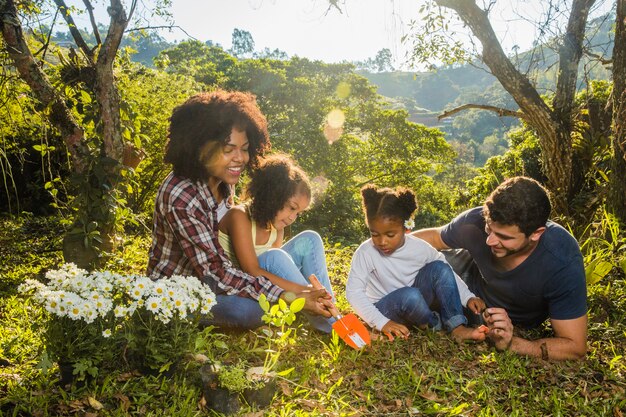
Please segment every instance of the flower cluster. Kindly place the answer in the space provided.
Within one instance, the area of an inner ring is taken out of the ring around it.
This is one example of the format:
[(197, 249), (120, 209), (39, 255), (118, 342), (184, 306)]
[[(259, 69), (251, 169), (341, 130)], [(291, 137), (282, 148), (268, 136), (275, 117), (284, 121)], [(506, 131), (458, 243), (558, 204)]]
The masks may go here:
[[(68, 317), (74, 320), (79, 320), (89, 324), (100, 318), (104, 319), (113, 315), (120, 322), (132, 316), (137, 309), (143, 308), (153, 314), (156, 320), (167, 323), (175, 316), (183, 319), (194, 313), (207, 314), (215, 303), (215, 296), (209, 288), (194, 277), (175, 276), (154, 281), (147, 277), (135, 275), (120, 275), (105, 271), (89, 273), (71, 264), (65, 264), (60, 269), (47, 272), (48, 284), (28, 279), (18, 290), (23, 293), (33, 293), (33, 299), (51, 314), (58, 317)], [(102, 334), (107, 338), (114, 329), (105, 329)]]

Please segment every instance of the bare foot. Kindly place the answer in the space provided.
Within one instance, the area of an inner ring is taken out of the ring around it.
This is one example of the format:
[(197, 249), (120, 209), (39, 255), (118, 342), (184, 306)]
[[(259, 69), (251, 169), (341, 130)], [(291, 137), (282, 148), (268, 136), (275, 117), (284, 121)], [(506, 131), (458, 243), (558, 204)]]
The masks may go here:
[(485, 340), (486, 336), (484, 329), (478, 328), (469, 328), (463, 325), (460, 325), (451, 331), (451, 335), (457, 342), (472, 341), (481, 341)]

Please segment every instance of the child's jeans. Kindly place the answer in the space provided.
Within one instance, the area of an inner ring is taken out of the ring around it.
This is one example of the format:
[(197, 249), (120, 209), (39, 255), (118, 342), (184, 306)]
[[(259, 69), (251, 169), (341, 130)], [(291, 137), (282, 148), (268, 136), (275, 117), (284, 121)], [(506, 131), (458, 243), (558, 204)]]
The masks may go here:
[[(320, 282), (334, 299), (327, 268), (323, 242), (319, 234), (308, 230), (300, 233), (288, 241), (279, 249), (270, 249), (257, 257), (261, 268), (287, 280), (306, 286), (310, 284), (307, 278), (314, 273)], [(311, 324), (317, 329), (328, 334), (332, 330), (331, 323), (335, 320), (305, 313)]]
[[(411, 327), (426, 325), (435, 330), (439, 330), (443, 327), (446, 331), (450, 331), (462, 324), (466, 324), (467, 320), (463, 313), (460, 297), (454, 274), (450, 266), (442, 261), (434, 261), (424, 266), (418, 273), (412, 286), (401, 288), (390, 293), (375, 303), (380, 312), (393, 321)], [(431, 309), (431, 307), (439, 309), (439, 314)]]

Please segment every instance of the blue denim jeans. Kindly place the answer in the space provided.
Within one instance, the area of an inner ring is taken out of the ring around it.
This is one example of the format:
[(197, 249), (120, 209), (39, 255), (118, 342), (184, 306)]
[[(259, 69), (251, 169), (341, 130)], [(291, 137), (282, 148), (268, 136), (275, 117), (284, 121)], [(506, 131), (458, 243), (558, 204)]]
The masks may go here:
[[(334, 299), (334, 294), (331, 286), (327, 268), (323, 242), (319, 234), (313, 231), (308, 230), (300, 233), (288, 241), (279, 249), (271, 249), (259, 255), (258, 260), (261, 268), (292, 282), (305, 286), (310, 284), (307, 278), (314, 273), (320, 282)], [(305, 313), (311, 324), (317, 329), (328, 334), (332, 329), (331, 325), (334, 320)]]
[[(412, 327), (426, 325), (435, 330), (439, 330), (443, 327), (446, 331), (450, 331), (462, 324), (466, 324), (467, 320), (464, 315), (454, 274), (449, 265), (442, 261), (434, 261), (424, 266), (417, 274), (412, 286), (401, 288), (390, 293), (374, 304), (380, 312), (393, 321)], [(433, 311), (432, 308), (439, 310)]]
[(202, 320), (200, 325), (213, 325), (223, 328), (254, 329), (263, 325), (262, 316), (264, 313), (257, 300), (252, 299), (235, 295), (216, 295), (216, 303), (211, 310), (211, 318), (207, 320)]

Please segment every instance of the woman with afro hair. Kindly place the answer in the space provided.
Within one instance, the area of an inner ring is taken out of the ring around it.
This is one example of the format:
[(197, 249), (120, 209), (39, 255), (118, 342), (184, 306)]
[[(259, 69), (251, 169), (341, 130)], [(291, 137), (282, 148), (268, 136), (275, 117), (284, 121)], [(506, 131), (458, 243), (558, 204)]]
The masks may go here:
[(358, 315), (371, 326), (392, 337), (409, 337), (409, 328), (429, 328), (435, 330), (445, 329), (457, 340), (485, 340), (484, 329), (466, 328), (467, 320), (463, 313), (463, 304), (476, 313), (484, 309), (484, 302), (473, 294), (445, 261), (445, 257), (424, 241), (408, 234), (414, 226), (413, 215), (417, 208), (414, 192), (401, 186), (394, 190), (389, 188), (378, 188), (373, 185), (366, 185), (361, 190), (365, 219), (371, 238), (361, 244), (354, 254), (347, 283), (346, 296), (349, 302)]
[(288, 301), (300, 296), (305, 299), (304, 309), (310, 313), (331, 317), (321, 302), (331, 297), (323, 290), (313, 291), (309, 289), (290, 294), (263, 275), (254, 276), (232, 266), (218, 242), (218, 220), (227, 210), (232, 200), (233, 188), (246, 168), (256, 163), (257, 159), (270, 145), (266, 119), (261, 112), (253, 95), (248, 93), (218, 90), (194, 95), (174, 110), (171, 116), (164, 162), (172, 164), (172, 171), (161, 184), (157, 193), (147, 274), (155, 280), (173, 275), (194, 276), (210, 287), (216, 294), (216, 304), (211, 311), (211, 319), (206, 324), (228, 327), (249, 329), (261, 326), (263, 312), (257, 300), (262, 293), (272, 302), (281, 298)]

